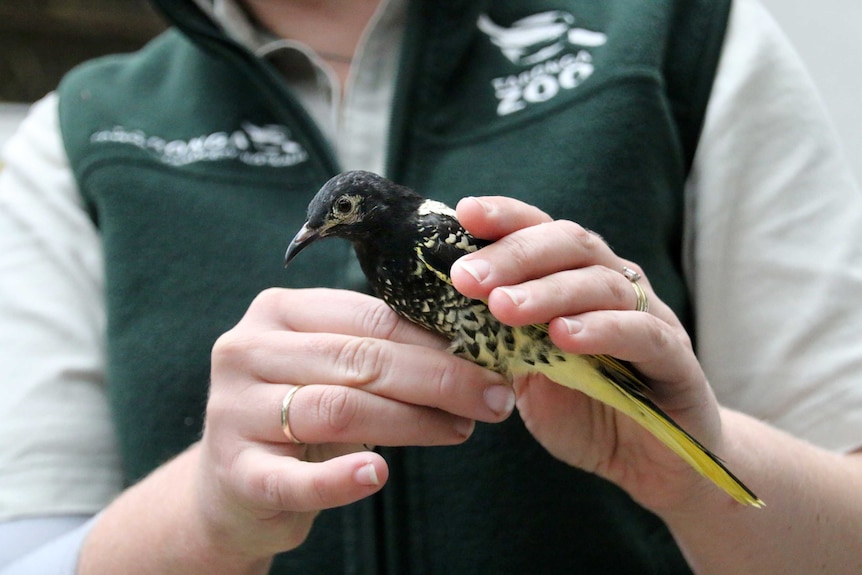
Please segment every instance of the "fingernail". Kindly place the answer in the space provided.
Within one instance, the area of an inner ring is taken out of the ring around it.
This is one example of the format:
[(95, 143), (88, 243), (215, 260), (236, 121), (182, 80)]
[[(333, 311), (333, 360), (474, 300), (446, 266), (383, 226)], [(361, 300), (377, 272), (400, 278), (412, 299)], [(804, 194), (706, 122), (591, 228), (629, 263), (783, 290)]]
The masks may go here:
[(527, 294), (526, 290), (520, 288), (512, 287), (502, 287), (497, 289), (501, 291), (508, 296), (515, 306), (520, 306), (527, 298)]
[(454, 426), (457, 433), (465, 438), (469, 437), (472, 433), (474, 429), (475, 425), (475, 421), (471, 419), (463, 418), (458, 418), (456, 421)]
[(570, 335), (574, 335), (580, 332), (583, 328), (583, 323), (576, 319), (565, 317), (561, 318), (565, 325), (567, 330)]
[(356, 470), (354, 474), (354, 479), (358, 484), (370, 486), (378, 486), (380, 483), (376, 470), (373, 464), (369, 463)]
[(479, 259), (473, 259), (466, 261), (459, 261), (454, 264), (459, 266), (476, 280), (477, 283), (482, 283), (488, 276), (490, 272), (490, 264), (486, 261)]
[(515, 396), (511, 387), (504, 385), (494, 385), (489, 387), (485, 390), (483, 395), (485, 403), (491, 411), (498, 415), (505, 415), (511, 412), (514, 407), (515, 401)]

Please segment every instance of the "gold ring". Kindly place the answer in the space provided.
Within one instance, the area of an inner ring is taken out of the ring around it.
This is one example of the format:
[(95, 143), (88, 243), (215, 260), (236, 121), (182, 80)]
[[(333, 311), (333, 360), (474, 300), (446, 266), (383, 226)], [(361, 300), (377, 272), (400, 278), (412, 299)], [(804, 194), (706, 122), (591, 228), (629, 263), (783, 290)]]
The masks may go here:
[(296, 385), (287, 392), (282, 401), (281, 414), (281, 425), (283, 432), (287, 439), (296, 444), (302, 444), (303, 442), (297, 439), (291, 430), (289, 419), (289, 407), (292, 400), (297, 391), (303, 386), (299, 385)]
[(649, 311), (649, 302), (645, 290), (640, 286), (638, 282), (643, 277), (638, 272), (630, 268), (624, 266), (622, 270), (623, 275), (629, 280), (635, 292), (637, 300), (636, 311), (647, 312)]

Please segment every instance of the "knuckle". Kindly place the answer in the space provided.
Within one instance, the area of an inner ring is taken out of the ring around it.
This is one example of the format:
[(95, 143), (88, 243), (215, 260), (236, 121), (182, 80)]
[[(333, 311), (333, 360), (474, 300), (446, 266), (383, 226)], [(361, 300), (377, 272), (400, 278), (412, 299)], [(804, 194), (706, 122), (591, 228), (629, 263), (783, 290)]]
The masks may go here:
[(354, 400), (353, 395), (349, 393), (349, 389), (338, 386), (324, 386), (319, 396), (317, 404), (317, 418), (325, 424), (330, 432), (337, 436), (353, 426), (359, 416), (360, 411), (358, 403)]
[(255, 505), (271, 511), (272, 528), (278, 530), (279, 544), (285, 549), (295, 549), (307, 540), (310, 533), (313, 519), (319, 510), (326, 507), (324, 498), (333, 495), (334, 491), (318, 478), (312, 480), (310, 486), (302, 482), (290, 481), (286, 475), (277, 471), (268, 471), (254, 478), (249, 486)]
[(279, 315), (278, 310), (282, 309), (285, 305), (285, 300), (293, 291), (288, 289), (271, 287), (259, 292), (248, 306), (247, 317), (253, 316), (270, 317)]
[(648, 322), (647, 331), (648, 340), (652, 346), (656, 351), (658, 355), (662, 355), (671, 347), (679, 343), (678, 337), (670, 334), (665, 328), (661, 321), (653, 320)]
[(230, 366), (241, 366), (249, 361), (249, 357), (261, 347), (260, 336), (245, 332), (237, 327), (218, 337), (214, 343), (211, 352), (212, 365), (214, 370)]
[(686, 330), (680, 326), (671, 326), (672, 332), (676, 342), (681, 345), (685, 349), (690, 352), (694, 353), (694, 346), (690, 336)]
[(520, 268), (524, 266), (535, 258), (531, 255), (533, 242), (526, 236), (519, 234), (512, 234), (504, 237), (501, 241), (505, 242), (507, 255), (515, 268)]
[(371, 299), (368, 305), (363, 306), (359, 311), (361, 315), (360, 319), (360, 323), (364, 328), (366, 333), (372, 334), (375, 337), (382, 339), (390, 339), (396, 331), (400, 323), (398, 316), (383, 302), (377, 299)]
[(314, 475), (311, 479), (309, 489), (309, 507), (316, 509), (322, 509), (330, 507), (335, 494), (332, 485), (320, 475)]
[(233, 329), (219, 336), (213, 344), (212, 353), (214, 357), (220, 357), (231, 358), (243, 355), (250, 346), (248, 338), (239, 334), (237, 329)]
[[(268, 509), (285, 512), (303, 513), (310, 509), (318, 510), (322, 508), (321, 497), (326, 495), (326, 490), (323, 482), (314, 477), (307, 486), (302, 482), (292, 481), (283, 473), (274, 470), (262, 474), (259, 479), (258, 487), (261, 500)], [(292, 515), (285, 516), (280, 514), (278, 522), (280, 526), (289, 528), (284, 534), (284, 542), (289, 549), (295, 547), (303, 543), (309, 534), (300, 516)]]
[(283, 483), (281, 480), (281, 475), (275, 471), (269, 471), (262, 474), (259, 481), (259, 491), (263, 500), (268, 506), (278, 509), (288, 509), (291, 505), (292, 497), (288, 496), (283, 487)]
[(263, 470), (248, 464), (253, 458), (251, 451), (247, 449), (234, 449), (227, 453), (220, 447), (219, 442), (210, 441), (208, 449), (212, 452), (213, 456), (209, 466), (209, 473), (213, 479), (230, 499), (243, 506), (275, 508), (282, 508), (285, 504), (285, 498), (282, 490), (281, 479), (277, 471), (273, 469)]
[(243, 381), (247, 382), (259, 376), (262, 365), (266, 364), (273, 355), (280, 353), (284, 348), (274, 332), (262, 332), (234, 329), (222, 335), (214, 342), (211, 352), (211, 359), (210, 388), (216, 388), (226, 382), (238, 383)]
[(604, 277), (604, 285), (608, 291), (612, 302), (616, 302), (621, 309), (628, 309), (631, 305), (632, 300), (637, 298), (634, 290), (629, 284), (631, 283), (623, 275), (606, 267), (602, 267), (601, 272)]
[(337, 352), (336, 365), (340, 367), (342, 380), (353, 386), (363, 386), (380, 379), (383, 370), (383, 366), (386, 361), (386, 355), (380, 340), (369, 338), (348, 338)]
[(249, 307), (250, 310), (259, 310), (265, 313), (273, 310), (282, 306), (284, 302), (285, 297), (291, 290), (280, 288), (271, 287), (259, 292), (252, 302)]
[(461, 369), (460, 363), (455, 357), (451, 358), (447, 356), (439, 362), (435, 370), (433, 378), (436, 385), (436, 397), (440, 398), (435, 402), (437, 407), (447, 404), (447, 399), (454, 397), (457, 393), (464, 379)]
[(283, 472), (275, 469), (269, 469), (253, 476), (249, 480), (249, 486), (253, 500), (270, 509), (287, 510), (292, 510), (297, 507), (298, 496), (295, 483), (287, 480)]
[(588, 251), (592, 251), (603, 242), (602, 238), (597, 234), (589, 230), (583, 226), (570, 220), (556, 220), (555, 223), (560, 229), (569, 239), (573, 244)]
[(607, 316), (604, 320), (603, 331), (605, 332), (605, 336), (611, 340), (622, 340), (627, 339), (630, 334), (629, 327), (623, 318), (615, 314)]
[[(275, 469), (263, 471), (252, 480), (253, 498), (262, 503), (265, 508), (284, 511), (295, 511), (309, 507), (306, 495), (302, 491), (301, 484), (296, 481), (291, 481), (283, 471)], [(312, 497), (315, 491), (312, 489)]]

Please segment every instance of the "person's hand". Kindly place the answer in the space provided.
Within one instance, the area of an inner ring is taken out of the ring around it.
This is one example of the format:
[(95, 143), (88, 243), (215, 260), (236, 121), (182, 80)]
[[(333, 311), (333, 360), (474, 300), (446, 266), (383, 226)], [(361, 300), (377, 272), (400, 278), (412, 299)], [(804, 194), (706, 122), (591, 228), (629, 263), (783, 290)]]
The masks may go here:
[[(624, 266), (644, 274), (637, 264), (618, 257), (599, 236), (569, 221), (555, 221), (537, 208), (509, 198), (489, 197), (463, 199), (456, 208), (459, 221), (475, 236), (498, 241), (457, 261), (450, 273), (456, 288), (469, 297), (487, 300), (492, 313), (505, 324), (519, 325), (548, 323), (552, 341), (564, 351), (581, 354), (606, 354), (631, 362), (647, 380), (657, 404), (704, 445), (720, 455), (722, 437), (718, 405), (695, 356), (685, 330), (671, 310), (656, 297), (645, 277), (640, 280), (649, 300), (649, 313), (636, 311), (637, 293), (622, 272)], [(645, 430), (624, 415), (580, 393), (552, 383), (537, 375), (515, 381), (518, 409), (529, 430), (550, 453), (569, 464), (599, 474), (619, 485), (645, 506), (658, 510), (715, 488)]]
[[(356, 293), (333, 290), (272, 290), (260, 294), (238, 325), (220, 338), (213, 348), (211, 390), (197, 473), (199, 506), (204, 523), (226, 553), (241, 553), (251, 557), (266, 557), (298, 546), (305, 538), (318, 510), (345, 505), (377, 492), (388, 478), (387, 465), (379, 454), (364, 449), (363, 445), (441, 445), (462, 443), (472, 432), (475, 420), (497, 422), (506, 418), (514, 407), (514, 393), (501, 376), (445, 352), (446, 342), (398, 317), (382, 301)], [(282, 400), (293, 387), (300, 386), (287, 406), (290, 430), (299, 443), (288, 440), (281, 427)]]

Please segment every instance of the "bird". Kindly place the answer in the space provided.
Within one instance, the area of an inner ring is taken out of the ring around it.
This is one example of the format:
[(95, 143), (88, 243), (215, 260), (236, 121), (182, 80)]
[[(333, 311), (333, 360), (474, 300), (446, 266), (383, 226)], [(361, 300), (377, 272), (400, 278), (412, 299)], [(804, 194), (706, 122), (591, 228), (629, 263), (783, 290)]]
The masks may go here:
[(491, 243), (473, 236), (461, 226), (453, 209), (442, 202), (425, 198), (413, 190), (372, 172), (353, 170), (336, 175), (324, 184), (309, 203), (306, 221), (289, 244), (284, 257), (285, 267), (305, 248), (321, 238), (340, 237), (352, 243), (360, 265), (374, 292), (399, 315), (449, 340), (451, 352), (508, 377), (539, 373), (556, 383), (581, 392), (618, 410), (641, 425), (697, 471), (741, 504), (760, 508), (764, 502), (728, 469), (724, 463), (673, 420), (649, 396), (649, 389), (630, 364), (607, 355), (581, 355), (564, 352), (552, 343), (546, 323), (514, 327), (504, 324), (491, 314), (486, 302), (463, 295), (453, 285), (448, 273), (456, 260)]

